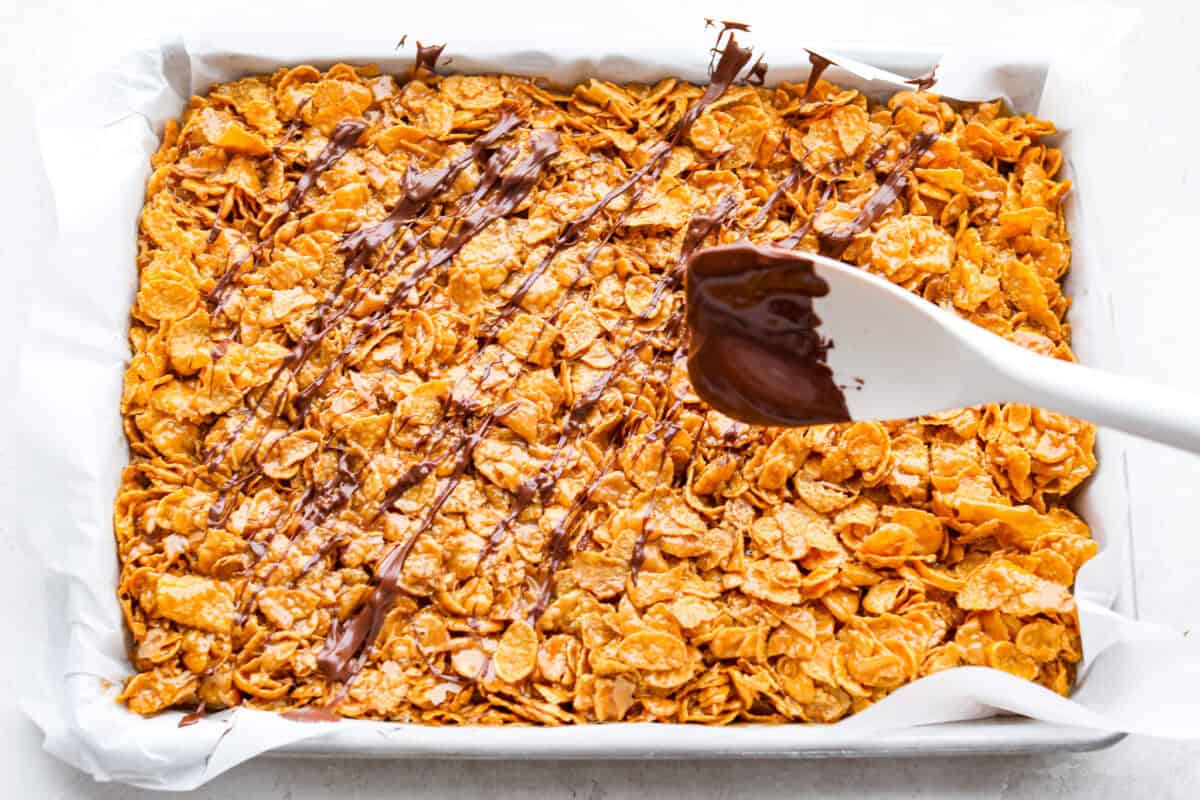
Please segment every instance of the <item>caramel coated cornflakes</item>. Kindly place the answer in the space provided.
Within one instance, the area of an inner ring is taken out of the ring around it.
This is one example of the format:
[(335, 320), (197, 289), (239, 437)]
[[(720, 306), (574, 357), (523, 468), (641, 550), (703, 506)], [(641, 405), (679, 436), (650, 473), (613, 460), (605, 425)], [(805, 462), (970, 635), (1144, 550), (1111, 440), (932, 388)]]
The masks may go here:
[[(764, 88), (726, 81), (711, 91), (671, 79), (648, 85), (588, 81), (563, 94), (513, 76), (386, 75), (340, 64), (324, 72), (307, 65), (217, 86), (194, 100), (155, 154), (139, 231), (138, 281), (122, 410), (131, 451), (114, 512), (121, 567), (119, 594), (135, 647), (123, 701), (143, 715), (174, 707), (324, 708), (345, 716), (438, 724), (642, 720), (723, 724), (740, 720), (833, 722), (923, 675), (965, 664), (995, 667), (1066, 693), (1082, 653), (1071, 584), (1096, 545), (1064, 500), (1095, 468), (1090, 425), (1019, 404), (963, 409), (911, 420), (785, 430), (744, 426), (702, 405), (687, 383), (679, 269), (687, 249), (745, 238), (821, 248), (820, 233), (844, 228), (898, 167), (898, 198), (872, 226), (845, 239), (841, 257), (1044, 356), (1071, 359), (1061, 280), (1070, 260), (1060, 153), (1044, 142), (1054, 125), (986, 103), (951, 106), (929, 91), (900, 91), (883, 105), (825, 82)], [(937, 134), (921, 159), (904, 160), (917, 134)], [(743, 65), (725, 51), (719, 70)]]

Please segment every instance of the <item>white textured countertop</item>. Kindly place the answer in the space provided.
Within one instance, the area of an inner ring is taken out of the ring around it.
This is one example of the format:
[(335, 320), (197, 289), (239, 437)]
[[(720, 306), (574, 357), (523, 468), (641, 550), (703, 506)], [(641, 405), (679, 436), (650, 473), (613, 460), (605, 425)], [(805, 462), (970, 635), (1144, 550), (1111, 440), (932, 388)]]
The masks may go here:
[[(1086, 44), (1090, 59), (1056, 65), (1051, 93), (1053, 116), (1070, 124), (1089, 153), (1089, 170), (1081, 176), (1097, 248), (1109, 263), (1127, 372), (1200, 394), (1199, 326), (1200, 262), (1193, 249), (1200, 232), (1200, 165), (1194, 140), (1200, 130), (1200, 59), (1196, 51), (1200, 5), (1184, 0), (1104, 6), (1048, 0), (1002, 3), (941, 0), (902, 4), (841, 0), (834, 3), (787, 3), (798, 38), (1001, 44), (1035, 35)], [(807, 762), (382, 762), (261, 759), (235, 769), (196, 793), (204, 798), (354, 798), (471, 796), (630, 797), (754, 796), (1086, 798), (1191, 798), (1200, 794), (1200, 745), (1132, 737), (1102, 753), (1029, 757)], [(288, 4), (219, 0), (173, 8), (160, 1), (94, 3), (82, 0), (0, 0), (0, 265), (6, 279), (0, 297), (0, 338), (21, 323), (29, 251), (49, 235), (32, 222), (45, 216), (46, 197), (32, 164), (29, 99), (51, 91), (117, 48), (136, 30), (263, 30), (279, 24), (336, 35), (337, 27), (367, 25), (418, 35), (423, 29), (403, 2), (343, 4), (306, 0)], [(127, 798), (145, 794), (117, 785), (100, 785), (42, 752), (37, 731), (12, 705), (31, 684), (24, 654), (39, 650), (50, 614), (40, 577), (15, 539), (12, 476), (19, 467), (7, 436), (0, 441), (0, 629), (7, 632), (0, 670), (0, 795), (43, 798)], [(1136, 443), (1130, 452), (1136, 568), (1141, 617), (1186, 629), (1200, 628), (1195, 576), (1200, 570), (1200, 458)], [(460, 0), (447, 20), (525, 13), (522, 2), (483, 3), (475, 14)], [(705, 14), (757, 21), (757, 2), (700, 3)], [(587, 25), (588, 4), (560, 2), (554, 26)], [(13, 355), (10, 346), (0, 351), (0, 388), (11, 386)], [(676, 15), (679, 24), (697, 24), (702, 11), (696, 8)], [(593, 13), (605, 13), (619, 3), (601, 2)], [(443, 22), (433, 36), (452, 28)]]

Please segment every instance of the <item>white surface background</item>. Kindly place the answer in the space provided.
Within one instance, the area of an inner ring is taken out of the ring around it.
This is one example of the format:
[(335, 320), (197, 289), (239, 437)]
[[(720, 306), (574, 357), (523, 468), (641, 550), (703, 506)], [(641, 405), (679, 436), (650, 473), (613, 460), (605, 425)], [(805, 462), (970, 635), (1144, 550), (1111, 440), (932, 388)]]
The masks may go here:
[[(1089, 56), (1056, 65), (1050, 99), (1055, 117), (1069, 122), (1089, 157), (1082, 184), (1094, 241), (1109, 263), (1127, 372), (1200, 394), (1196, 297), (1200, 296), (1200, 264), (1193, 251), (1200, 223), (1200, 161), (1197, 157), (1200, 6), (1188, 1), (1100, 5), (1045, 1), (1003, 3), (936, 0), (906, 3), (839, 0), (827, 4), (786, 3), (797, 11), (773, 16), (806, 38), (1003, 44), (1032, 37), (1087, 43)], [(1200, 790), (1200, 745), (1130, 738), (1109, 750), (1092, 754), (1001, 758), (802, 762), (672, 762), (504, 763), (309, 761), (262, 759), (231, 771), (197, 793), (201, 797), (275, 798), (518, 795), (581, 797), (801, 796), (900, 797), (928, 796), (1141, 798), (1195, 797)], [(0, 1), (0, 266), (6, 279), (0, 292), (0, 341), (21, 324), (30, 251), (47, 240), (48, 199), (34, 164), (29, 103), (111, 56), (138, 30), (265, 29), (281, 24), (333, 35), (338, 27), (368, 24), (387, 34), (454, 38), (449, 23), (427, 32), (397, 0), (366, 13), (368, 5), (301, 0), (274, 11), (247, 0), (215, 0), (173, 8), (163, 1), (94, 3), (87, 0)], [(0, 442), (0, 628), (6, 632), (0, 682), (0, 796), (125, 798), (145, 794), (115, 785), (100, 786), (41, 752), (37, 730), (12, 707), (31, 682), (23, 655), (38, 648), (49, 616), (41, 582), (13, 532), (12, 475), (20, 466), (6, 436)], [(1135, 554), (1141, 616), (1186, 630), (1200, 627), (1195, 577), (1200, 564), (1200, 532), (1192, 497), (1200, 493), (1200, 458), (1139, 444), (1131, 452)], [(756, 22), (768, 17), (754, 2), (703, 3), (708, 12)], [(460, 0), (449, 18), (482, 20), (488, 13), (520, 14), (520, 2), (488, 3), (475, 14)], [(13, 349), (0, 343), (0, 388), (11, 386)], [(560, 16), (576, 3), (563, 0), (554, 26), (588, 24)], [(699, 10), (678, 14), (678, 24), (698, 24)], [(597, 1), (595, 14), (615, 4)]]

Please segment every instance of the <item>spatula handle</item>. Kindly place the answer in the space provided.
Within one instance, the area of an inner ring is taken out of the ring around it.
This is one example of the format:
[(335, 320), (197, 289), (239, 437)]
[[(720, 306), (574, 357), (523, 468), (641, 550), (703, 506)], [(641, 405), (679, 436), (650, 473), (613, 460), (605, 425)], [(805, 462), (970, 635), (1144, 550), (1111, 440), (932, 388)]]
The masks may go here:
[(965, 323), (974, 330), (969, 334), (971, 347), (991, 365), (994, 378), (988, 393), (998, 399), (1035, 405), (1187, 451), (1200, 454), (1200, 397), (1121, 375), (1038, 355)]

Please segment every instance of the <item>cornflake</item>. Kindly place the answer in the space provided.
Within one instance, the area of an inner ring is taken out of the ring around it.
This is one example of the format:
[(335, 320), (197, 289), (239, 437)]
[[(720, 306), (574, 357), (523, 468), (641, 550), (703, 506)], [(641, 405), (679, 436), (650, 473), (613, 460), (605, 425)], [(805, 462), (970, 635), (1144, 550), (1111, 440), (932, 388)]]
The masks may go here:
[[(1071, 584), (1096, 547), (1064, 499), (1095, 469), (1091, 425), (1019, 404), (962, 409), (911, 420), (782, 430), (744, 426), (702, 405), (687, 383), (680, 268), (689, 248), (738, 240), (795, 242), (809, 251), (854, 219), (896, 166), (910, 164), (897, 199), (872, 226), (848, 239), (840, 256), (1042, 356), (1072, 359), (1062, 280), (1070, 259), (1060, 152), (1044, 142), (1054, 125), (989, 103), (950, 105), (930, 91), (900, 91), (881, 105), (824, 81), (766, 89), (719, 80), (717, 97), (674, 79), (648, 85), (587, 81), (563, 94), (514, 76), (391, 76), (341, 63), (324, 72), (308, 65), (214, 86), (164, 131), (141, 218), (130, 360), (121, 407), (131, 451), (113, 514), (121, 566), (119, 591), (137, 666), (120, 699), (140, 715), (177, 707), (327, 708), (343, 716), (434, 723), (836, 721), (924, 675), (962, 665), (992, 666), (1066, 694), (1082, 652)], [(922, 158), (904, 160), (919, 133), (938, 135)], [(725, 49), (720, 69), (738, 67), (739, 51)]]

